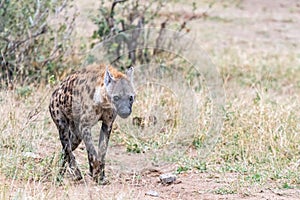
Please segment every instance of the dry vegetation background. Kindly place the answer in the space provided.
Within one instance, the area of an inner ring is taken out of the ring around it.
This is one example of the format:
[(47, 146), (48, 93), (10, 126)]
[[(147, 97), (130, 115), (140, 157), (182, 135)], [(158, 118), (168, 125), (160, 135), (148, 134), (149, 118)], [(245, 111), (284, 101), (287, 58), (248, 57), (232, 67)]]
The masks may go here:
[[(104, 186), (97, 185), (87, 176), (88, 166), (85, 147), (83, 145), (75, 152), (82, 172), (86, 173), (83, 182), (74, 182), (68, 175), (62, 184), (57, 184), (55, 177), (61, 147), (56, 128), (52, 122), (47, 108), (53, 84), (48, 84), (37, 87), (29, 86), (25, 88), (20, 86), (12, 90), (1, 89), (0, 94), (0, 114), (3, 118), (0, 122), (0, 199), (214, 199), (300, 199), (300, 193), (300, 30), (300, 2), (295, 0), (279, 1), (244, 0), (216, 2), (202, 1), (197, 3), (196, 18), (188, 23), (189, 35), (201, 44), (217, 68), (223, 80), (226, 97), (224, 112), (224, 123), (220, 137), (216, 145), (205, 159), (197, 157), (197, 149), (201, 148), (201, 134), (196, 134), (190, 139), (191, 143), (182, 154), (168, 154), (169, 149), (164, 146), (167, 140), (164, 135), (171, 135), (166, 131), (145, 137), (139, 137), (123, 127), (124, 123), (118, 120), (111, 140), (107, 157), (107, 174), (111, 184)], [(138, 116), (158, 102), (165, 101), (164, 114), (173, 119), (176, 102), (173, 96), (164, 89), (149, 87), (141, 89), (135, 106), (133, 116)], [(74, 1), (79, 10), (74, 37), (75, 48), (80, 49), (91, 37), (96, 26), (90, 21), (90, 16), (97, 12), (98, 5), (93, 1)], [(168, 17), (179, 24), (192, 15), (193, 1), (168, 1), (158, 18), (161, 22)], [(174, 184), (165, 186), (158, 182), (158, 175), (167, 172), (176, 173), (178, 181)], [(153, 190), (159, 192), (159, 197), (144, 196), (146, 191)], [(207, 120), (206, 112), (200, 112), (199, 119)], [(93, 129), (96, 143), (99, 126)], [(81, 57), (74, 55), (74, 63)]]

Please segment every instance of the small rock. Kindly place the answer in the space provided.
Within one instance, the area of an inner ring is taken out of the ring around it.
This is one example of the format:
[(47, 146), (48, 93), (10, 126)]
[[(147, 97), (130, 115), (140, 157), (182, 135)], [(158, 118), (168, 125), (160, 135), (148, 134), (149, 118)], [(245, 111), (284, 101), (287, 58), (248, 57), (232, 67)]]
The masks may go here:
[(147, 192), (146, 191), (145, 195), (156, 197), (160, 197), (159, 196), (158, 192), (154, 191), (155, 190), (151, 190)]
[(175, 180), (176, 182), (176, 176), (174, 174), (168, 173), (166, 174), (161, 174), (159, 177), (162, 183), (165, 184), (170, 184), (174, 182)]

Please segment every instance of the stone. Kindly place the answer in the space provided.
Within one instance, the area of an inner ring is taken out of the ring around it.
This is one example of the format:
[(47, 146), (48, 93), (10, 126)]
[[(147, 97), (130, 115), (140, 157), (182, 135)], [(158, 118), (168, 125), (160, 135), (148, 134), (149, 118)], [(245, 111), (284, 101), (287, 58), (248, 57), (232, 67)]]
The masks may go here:
[(160, 179), (163, 184), (170, 184), (176, 181), (176, 175), (169, 173), (165, 174), (161, 174), (159, 177)]
[(154, 197), (159, 197), (159, 196), (158, 192), (154, 191), (155, 190), (151, 190), (145, 193), (145, 195), (146, 195)]

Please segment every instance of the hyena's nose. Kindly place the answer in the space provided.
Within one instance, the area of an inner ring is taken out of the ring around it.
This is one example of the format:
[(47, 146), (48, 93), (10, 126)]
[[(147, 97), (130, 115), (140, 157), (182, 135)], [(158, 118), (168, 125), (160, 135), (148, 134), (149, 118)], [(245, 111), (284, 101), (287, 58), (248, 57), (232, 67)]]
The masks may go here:
[(127, 118), (131, 113), (131, 108), (127, 107), (124, 107), (120, 109), (118, 113), (118, 115), (122, 118)]

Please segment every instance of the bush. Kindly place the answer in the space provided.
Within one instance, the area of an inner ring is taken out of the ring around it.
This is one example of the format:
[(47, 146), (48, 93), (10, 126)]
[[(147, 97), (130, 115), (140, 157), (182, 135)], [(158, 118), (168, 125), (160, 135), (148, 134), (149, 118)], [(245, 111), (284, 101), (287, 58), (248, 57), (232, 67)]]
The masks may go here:
[[(116, 66), (120, 68), (128, 67), (137, 63), (135, 62), (144, 63), (149, 63), (155, 56), (159, 54), (158, 47), (160, 39), (164, 37), (164, 30), (169, 25), (171, 20), (167, 17), (165, 20), (159, 20), (161, 14), (160, 14), (167, 1), (159, 0), (140, 1), (138, 0), (114, 0), (114, 2), (102, 0), (102, 2), (99, 11), (99, 15), (92, 19), (98, 28), (94, 33), (92, 37), (93, 39), (97, 39), (101, 42), (113, 36), (116, 36), (105, 45), (107, 53), (113, 58), (118, 58), (118, 60), (110, 60)], [(145, 42), (144, 36), (149, 37), (149, 35), (143, 33), (141, 29), (151, 27), (161, 27), (154, 39), (157, 43), (155, 48), (151, 50), (147, 48), (147, 44)], [(187, 21), (194, 19), (192, 17), (182, 23), (178, 23), (179, 25), (178, 31), (183, 32), (187, 31), (186, 26)], [(130, 34), (125, 34), (125, 32), (131, 30)], [(92, 47), (96, 44), (97, 43), (93, 43)]]
[(48, 80), (48, 77), (52, 75), (59, 76), (66, 68), (68, 63), (63, 58), (64, 54), (70, 51), (71, 47), (70, 42), (70, 37), (72, 33), (76, 16), (76, 12), (71, 10), (72, 6), (70, 0), (42, 0), (24, 0), (20, 1), (16, 0), (0, 0), (0, 72), (1, 86), (18, 83), (22, 85), (34, 82), (35, 83)]

